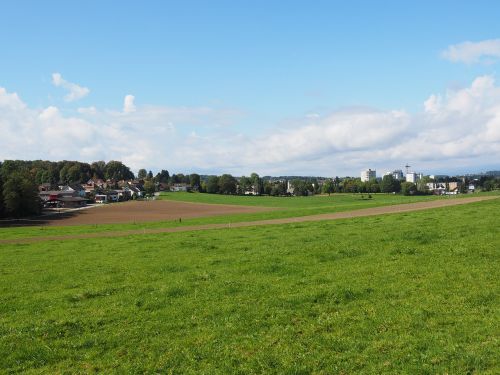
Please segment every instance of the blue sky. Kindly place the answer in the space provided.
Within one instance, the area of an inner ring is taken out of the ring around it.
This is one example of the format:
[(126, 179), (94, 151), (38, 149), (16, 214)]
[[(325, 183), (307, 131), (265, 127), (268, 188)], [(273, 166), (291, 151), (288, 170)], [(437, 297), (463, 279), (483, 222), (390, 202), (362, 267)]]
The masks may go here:
[[(134, 168), (163, 169), (186, 172), (247, 174), (256, 170), (259, 174), (359, 175), (359, 168), (394, 169), (409, 162), (424, 172), (450, 172), (499, 168), (500, 152), (497, 137), (497, 76), (500, 2), (492, 1), (428, 1), (270, 2), (200, 1), (168, 2), (97, 1), (75, 2), (52, 1), (4, 1), (0, 9), (0, 84), (5, 96), (16, 94), (24, 106), (0, 107), (5, 133), (0, 158), (63, 158), (90, 161), (98, 159), (122, 159)], [(475, 81), (482, 76), (490, 79), (479, 95), (469, 95), (478, 113), (456, 111), (456, 100), (471, 91)], [(430, 119), (423, 103), (433, 95), (442, 98), (439, 114)], [(461, 53), (479, 53), (478, 61), (446, 55), (448, 48), (459, 45)], [(414, 144), (425, 149), (428, 141), (440, 139), (437, 144), (429, 144), (428, 151), (403, 153)], [(124, 111), (124, 96), (132, 95), (133, 111)], [(489, 157), (474, 149), (478, 142), (486, 142)], [(370, 134), (375, 142), (354, 140), (362, 133)], [(457, 136), (448, 138), (434, 134), (442, 128)], [(68, 100), (68, 94), (75, 86), (85, 89)], [(453, 122), (466, 124), (469, 131), (454, 128)], [(480, 136), (471, 130), (479, 123), (484, 129)], [(25, 133), (17, 135), (13, 130), (25, 127)], [(26, 139), (34, 132), (41, 132), (36, 138)], [(468, 40), (476, 45), (462, 47)]]

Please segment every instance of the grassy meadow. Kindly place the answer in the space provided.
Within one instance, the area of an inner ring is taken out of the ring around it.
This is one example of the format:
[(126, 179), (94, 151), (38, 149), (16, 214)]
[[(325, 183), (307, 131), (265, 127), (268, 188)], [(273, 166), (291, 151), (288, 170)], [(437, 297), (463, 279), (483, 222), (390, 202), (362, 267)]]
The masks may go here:
[(372, 194), (370, 200), (367, 194), (342, 194), (322, 195), (307, 197), (279, 197), (257, 196), (231, 196), (214, 194), (188, 193), (177, 192), (175, 193), (163, 193), (160, 199), (196, 203), (240, 205), (270, 208), (270, 210), (251, 213), (225, 215), (197, 218), (185, 218), (180, 222), (176, 220), (154, 222), (88, 225), (65, 227), (40, 226), (11, 228), (7, 230), (0, 228), (0, 238), (11, 239), (33, 237), (40, 237), (52, 235), (65, 235), (114, 231), (122, 231), (138, 229), (154, 229), (203, 224), (224, 223), (230, 223), (303, 216), (326, 213), (355, 210), (364, 208), (407, 203), (435, 199), (460, 199), (455, 197), (417, 196), (413, 197), (388, 194)]
[[(498, 217), (500, 198), (488, 201), (426, 211), (333, 221), (96, 239), (52, 241), (24, 244), (0, 244), (0, 373), (106, 373), (225, 374), (229, 373), (306, 374), (394, 373), (401, 374), (499, 374), (499, 272), (500, 227)], [(1, 229), (5, 233), (17, 229)]]
[(196, 203), (219, 204), (241, 205), (248, 206), (269, 207), (298, 210), (337, 209), (344, 208), (349, 210), (361, 207), (370, 207), (382, 205), (408, 203), (439, 198), (440, 197), (430, 195), (426, 196), (405, 196), (397, 194), (349, 194), (345, 193), (326, 195), (327, 194), (308, 196), (292, 196), (278, 197), (274, 196), (230, 195), (198, 193), (174, 192), (165, 192), (160, 195), (161, 199)]

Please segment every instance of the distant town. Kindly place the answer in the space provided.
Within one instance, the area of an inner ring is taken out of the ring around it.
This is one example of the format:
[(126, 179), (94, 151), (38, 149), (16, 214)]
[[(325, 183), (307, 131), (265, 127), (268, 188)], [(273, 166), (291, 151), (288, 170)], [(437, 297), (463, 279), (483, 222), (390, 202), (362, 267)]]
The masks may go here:
[(377, 176), (376, 170), (371, 168), (361, 171), (360, 177), (263, 176), (253, 173), (249, 176), (235, 177), (229, 174), (216, 175), (182, 174), (184, 173), (170, 174), (166, 169), (154, 174), (141, 168), (136, 175), (125, 165), (119, 161), (85, 163), (74, 161), (63, 161), (59, 162), (6, 160), (0, 164), (0, 217), (20, 217), (39, 214), (41, 210), (82, 208), (90, 204), (102, 204), (141, 199), (152, 199), (161, 192), (200, 192), (214, 194), (288, 196), (306, 196), (318, 194), (351, 193), (373, 194), (378, 193), (390, 193), (407, 195), (442, 194), (463, 194), (500, 189), (500, 171), (492, 171), (476, 174), (452, 176), (444, 175), (429, 175), (413, 171), (408, 164), (405, 170), (399, 169), (385, 172), (382, 176)]

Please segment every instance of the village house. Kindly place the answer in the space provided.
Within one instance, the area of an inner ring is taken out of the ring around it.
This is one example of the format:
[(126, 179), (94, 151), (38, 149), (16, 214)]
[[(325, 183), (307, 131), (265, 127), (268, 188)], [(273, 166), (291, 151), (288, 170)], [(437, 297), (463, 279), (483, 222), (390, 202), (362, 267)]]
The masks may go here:
[(244, 193), (246, 195), (260, 195), (260, 193), (254, 184), (250, 188), (245, 190)]
[(83, 186), (87, 196), (96, 192), (96, 190), (103, 189), (106, 187), (106, 183), (101, 179), (89, 179)]
[(85, 206), (88, 200), (83, 197), (79, 196), (77, 192), (73, 190), (52, 190), (50, 191), (43, 191), (38, 194), (42, 202), (44, 207), (49, 208), (72, 208)]
[(74, 192), (76, 197), (77, 196), (84, 198), (86, 195), (86, 190), (82, 185), (78, 184), (71, 184), (69, 185), (63, 185), (59, 186), (59, 190), (62, 191), (67, 191)]
[(129, 181), (128, 187), (130, 190), (131, 197), (132, 199), (141, 198), (144, 196), (144, 189), (142, 185), (138, 183), (130, 182)]
[(458, 194), (460, 190), (460, 183), (458, 182), (428, 182), (430, 183), (426, 183), (427, 188), (436, 195), (451, 194), (451, 195)]
[(175, 192), (186, 192), (190, 190), (190, 187), (185, 183), (176, 183), (172, 185), (171, 184), (170, 191)]

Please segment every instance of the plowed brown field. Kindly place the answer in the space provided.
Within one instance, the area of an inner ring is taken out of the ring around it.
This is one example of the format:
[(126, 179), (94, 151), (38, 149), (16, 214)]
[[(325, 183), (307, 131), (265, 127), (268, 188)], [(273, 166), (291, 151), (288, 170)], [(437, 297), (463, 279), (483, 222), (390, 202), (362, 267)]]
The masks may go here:
[(182, 202), (166, 201), (133, 201), (111, 204), (74, 211), (66, 214), (60, 214), (44, 217), (45, 225), (69, 226), (74, 225), (97, 224), (134, 223), (175, 220), (183, 219), (242, 213), (249, 213), (270, 210), (269, 208), (228, 205), (203, 204)]

